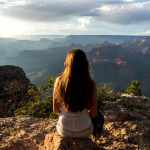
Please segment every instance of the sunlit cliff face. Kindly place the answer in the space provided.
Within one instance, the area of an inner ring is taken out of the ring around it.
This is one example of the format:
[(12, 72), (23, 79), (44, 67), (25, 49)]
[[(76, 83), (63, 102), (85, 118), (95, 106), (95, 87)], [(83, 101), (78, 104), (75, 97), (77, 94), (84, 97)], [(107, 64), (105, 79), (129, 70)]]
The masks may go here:
[(123, 63), (119, 62), (115, 62), (120, 65)]
[(125, 66), (126, 63), (119, 62), (115, 62), (119, 65)]
[(97, 57), (99, 54), (99, 52), (97, 52)]
[(142, 50), (143, 54), (148, 50), (148, 47), (146, 47)]
[(142, 39), (142, 42), (145, 42), (146, 40), (147, 39)]

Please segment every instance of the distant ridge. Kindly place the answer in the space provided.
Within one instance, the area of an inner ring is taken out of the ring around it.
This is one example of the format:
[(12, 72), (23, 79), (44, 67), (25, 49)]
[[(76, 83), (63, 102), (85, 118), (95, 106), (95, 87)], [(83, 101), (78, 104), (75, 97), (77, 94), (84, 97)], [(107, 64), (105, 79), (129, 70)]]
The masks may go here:
[[(74, 49), (78, 48), (83, 50), (86, 52), (88, 60), (90, 64), (90, 68), (94, 75), (94, 79), (97, 85), (98, 84), (103, 81), (109, 82), (110, 81), (115, 89), (124, 92), (133, 80), (138, 80), (141, 84), (141, 88), (143, 91), (143, 95), (150, 97), (149, 88), (150, 90), (150, 85), (148, 84), (150, 81), (150, 37), (144, 37), (140, 38), (139, 36), (102, 36), (98, 35), (86, 36), (71, 35), (65, 38), (57, 40), (53, 40), (53, 44), (50, 45), (47, 49), (43, 50), (44, 49), (38, 50), (27, 50), (20, 52), (17, 56), (11, 57), (7, 57), (4, 62), (4, 65), (10, 65), (8, 64), (19, 66), (23, 68), (34, 84), (40, 84), (44, 83), (45, 78), (50, 75), (57, 76), (61, 74), (63, 67), (64, 62), (68, 52)], [(50, 47), (57, 41), (56, 47)], [(111, 44), (114, 42), (116, 44)], [(132, 38), (136, 37), (136, 39)], [(90, 41), (87, 43), (85, 42)]]
[(150, 50), (149, 52), (150, 46), (150, 37), (144, 37), (141, 39), (136, 39), (131, 42), (123, 47), (125, 48), (125, 49), (129, 51), (136, 52), (140, 52), (149, 54)]
[(123, 40), (122, 42), (115, 44), (118, 45), (122, 45), (120, 46), (124, 47), (132, 42), (133, 41), (131, 41), (127, 39)]

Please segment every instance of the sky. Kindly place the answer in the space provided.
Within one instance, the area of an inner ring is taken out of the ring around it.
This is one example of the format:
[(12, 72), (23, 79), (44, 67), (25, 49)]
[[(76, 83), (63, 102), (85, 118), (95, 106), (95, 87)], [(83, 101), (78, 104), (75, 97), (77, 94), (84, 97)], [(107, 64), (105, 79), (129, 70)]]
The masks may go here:
[(0, 35), (3, 36), (10, 37), (14, 35), (139, 35), (150, 36), (150, 0), (146, 1), (147, 0), (0, 0)]

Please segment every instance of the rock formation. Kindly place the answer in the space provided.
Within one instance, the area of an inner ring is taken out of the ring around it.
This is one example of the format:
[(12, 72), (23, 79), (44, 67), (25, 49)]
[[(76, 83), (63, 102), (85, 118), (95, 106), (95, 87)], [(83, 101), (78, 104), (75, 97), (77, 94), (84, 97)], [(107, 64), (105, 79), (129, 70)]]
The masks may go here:
[(101, 137), (100, 142), (102, 144), (104, 144), (105, 148), (110, 149), (143, 149), (141, 148), (149, 149), (150, 147), (149, 138), (150, 140), (150, 119), (149, 115), (150, 111), (150, 99), (145, 97), (124, 94), (115, 102), (109, 102), (101, 108), (105, 117), (105, 123), (103, 133)]
[[(45, 78), (49, 76), (49, 75), (54, 76), (59, 76), (63, 70), (63, 66), (66, 56), (69, 51), (74, 49), (79, 48), (85, 51), (90, 65), (91, 70), (94, 75), (94, 80), (97, 85), (103, 81), (106, 82), (111, 82), (112, 87), (115, 87), (116, 91), (124, 92), (130, 84), (131, 84), (132, 80), (138, 80), (143, 91), (143, 95), (150, 97), (149, 87), (150, 77), (150, 68), (149, 70), (150, 63), (149, 59), (150, 59), (150, 37), (137, 36), (133, 37), (129, 36), (98, 36), (100, 35), (92, 36), (81, 36), (71, 35), (61, 40), (56, 40), (57, 42), (52, 44), (49, 48), (38, 50), (27, 50), (22, 51), (16, 56), (12, 57), (8, 57), (4, 60), (3, 64), (8, 65), (10, 64), (22, 67), (29, 77), (31, 82), (37, 86), (45, 84)], [(49, 43), (49, 40), (40, 40), (39, 43)], [(24, 41), (20, 41), (15, 43), (27, 43), (31, 41), (26, 40)], [(125, 40), (115, 45), (114, 45), (117, 41)], [(115, 43), (110, 41), (116, 41)], [(114, 44), (108, 44), (112, 42)]]
[(57, 149), (59, 146), (61, 150), (66, 149), (71, 150), (78, 150), (78, 148), (82, 149), (83, 148), (88, 150), (88, 148), (95, 149), (105, 149), (109, 150), (116, 149), (123, 149), (127, 150), (134, 149), (150, 149), (150, 141), (149, 143), (150, 135), (150, 119), (149, 115), (150, 103), (150, 99), (145, 97), (129, 95), (124, 94), (120, 98), (115, 101), (110, 101), (103, 105), (100, 109), (105, 118), (105, 122), (101, 137), (97, 141), (97, 146), (92, 141), (92, 136), (88, 139), (78, 139), (64, 138), (58, 135), (52, 133), (56, 133), (56, 126), (58, 119), (50, 119), (34, 118), (27, 116), (22, 116), (6, 118), (0, 118), (0, 150), (19, 150), (23, 149), (28, 150), (50, 150), (50, 148)]
[(129, 51), (136, 52), (140, 52), (148, 54), (150, 54), (149, 51), (150, 45), (149, 47), (150, 39), (149, 37), (144, 37), (141, 39), (136, 39), (133, 41), (125, 40), (119, 43), (116, 44), (119, 45), (120, 45), (124, 48)]
[(25, 103), (31, 98), (27, 93), (28, 89), (29, 89), (28, 86), (31, 85), (29, 80), (30, 79), (26, 78), (24, 71), (20, 67), (12, 66), (8, 65), (10, 66), (0, 66), (0, 117), (14, 116), (14, 111), (15, 109), (20, 107)]
[(49, 133), (53, 133), (56, 132), (56, 128), (55, 127), (58, 120), (56, 119), (48, 119), (38, 118), (34, 118), (27, 116), (20, 116), (16, 117), (12, 117), (4, 118), (0, 118), (0, 150), (19, 150), (23, 149), (28, 150), (42, 150), (45, 148), (43, 147), (44, 143), (45, 135)]
[(50, 133), (52, 134), (47, 134), (45, 138), (44, 145), (44, 149), (47, 150), (67, 150), (65, 149), (74, 150), (91, 150), (95, 149), (96, 150), (97, 148), (96, 143), (95, 143), (89, 138), (81, 139), (83, 138), (69, 138), (60, 136), (58, 133)]

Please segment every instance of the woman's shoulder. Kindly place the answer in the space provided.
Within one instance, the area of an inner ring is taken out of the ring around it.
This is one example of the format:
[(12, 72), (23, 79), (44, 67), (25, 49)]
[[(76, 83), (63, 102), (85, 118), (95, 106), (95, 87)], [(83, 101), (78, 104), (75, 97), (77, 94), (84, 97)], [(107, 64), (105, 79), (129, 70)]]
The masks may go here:
[(61, 76), (60, 76), (56, 78), (54, 86), (56, 87), (61, 78)]
[(96, 86), (96, 84), (94, 80), (92, 80), (93, 88), (97, 87)]
[(61, 76), (58, 76), (56, 79), (56, 81), (60, 80)]
[(93, 84), (93, 88), (92, 86), (93, 89), (93, 93), (97, 92), (97, 86), (94, 80), (92, 80)]
[(58, 76), (56, 79), (55, 83), (59, 81), (60, 81), (60, 80), (62, 76)]

